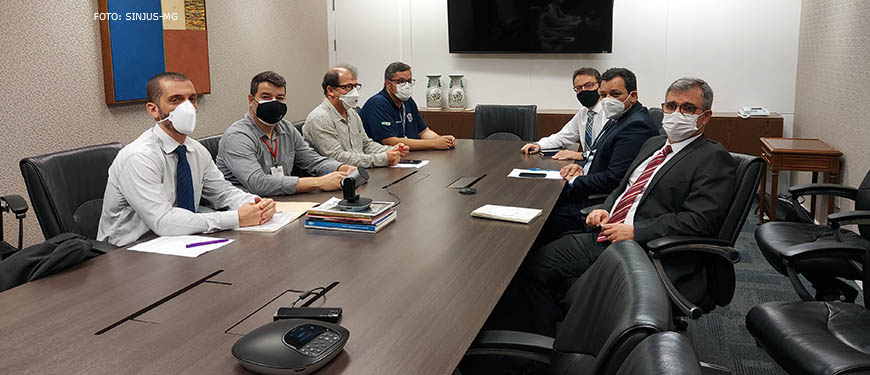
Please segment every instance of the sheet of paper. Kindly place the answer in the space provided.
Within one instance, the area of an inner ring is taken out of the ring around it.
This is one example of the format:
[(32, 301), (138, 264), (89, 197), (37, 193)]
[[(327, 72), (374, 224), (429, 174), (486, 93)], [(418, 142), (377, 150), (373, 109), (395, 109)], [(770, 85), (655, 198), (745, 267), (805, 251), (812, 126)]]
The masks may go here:
[(293, 218), (294, 220), (302, 215), (309, 209), (320, 203), (316, 202), (282, 202), (276, 201), (276, 212), (294, 213), (295, 214)]
[(395, 168), (417, 168), (417, 169), (421, 168), (426, 165), (431, 161), (429, 160), (421, 160), (423, 161), (417, 164), (412, 164), (400, 163), (390, 167)]
[[(530, 169), (514, 169), (509, 173), (508, 177), (521, 178), (528, 178), (551, 179), (562, 179), (561, 175), (559, 170)], [(520, 176), (520, 173), (543, 173), (547, 175), (544, 177), (524, 177)]]
[(234, 228), (237, 231), (262, 232), (275, 232), (279, 230), (302, 215), (306, 211), (297, 212), (291, 211), (289, 212), (276, 212), (273, 216), (271, 220), (263, 224), (256, 226)]
[(130, 247), (128, 250), (178, 256), (191, 257), (196, 257), (202, 254), (219, 248), (235, 241), (231, 239), (225, 242), (218, 243), (187, 248), (186, 245), (189, 244), (209, 241), (220, 240), (221, 238), (190, 235), (184, 236), (164, 236)]
[(525, 223), (529, 223), (541, 214), (542, 210), (538, 209), (497, 205), (487, 204), (473, 211), (472, 216)]

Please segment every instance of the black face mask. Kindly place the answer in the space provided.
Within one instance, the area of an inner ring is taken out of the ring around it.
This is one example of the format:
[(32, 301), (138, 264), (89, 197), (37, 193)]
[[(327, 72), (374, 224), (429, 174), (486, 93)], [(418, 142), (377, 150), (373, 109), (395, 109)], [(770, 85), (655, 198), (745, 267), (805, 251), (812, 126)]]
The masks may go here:
[(579, 92), (576, 96), (578, 100), (582, 105), (586, 107), (590, 107), (596, 104), (600, 97), (597, 90), (591, 90), (589, 91), (583, 91)]
[(256, 116), (263, 122), (270, 125), (277, 124), (283, 118), (287, 111), (287, 107), (286, 104), (276, 100), (268, 102), (259, 103), (256, 110)]

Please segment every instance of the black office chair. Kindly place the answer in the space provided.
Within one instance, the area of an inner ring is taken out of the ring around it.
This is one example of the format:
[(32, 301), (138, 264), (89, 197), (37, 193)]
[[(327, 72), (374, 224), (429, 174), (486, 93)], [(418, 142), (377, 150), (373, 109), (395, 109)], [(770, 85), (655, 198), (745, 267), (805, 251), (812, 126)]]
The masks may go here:
[[(839, 299), (849, 302), (854, 302), (858, 294), (857, 290), (839, 278), (850, 280), (857, 280), (861, 278), (862, 272), (863, 255), (859, 254), (848, 257), (836, 256), (824, 257), (820, 251), (826, 248), (837, 248), (843, 244), (866, 248), (870, 248), (870, 172), (868, 172), (859, 187), (855, 188), (834, 184), (809, 184), (794, 186), (788, 189), (793, 205), (798, 205), (798, 201), (802, 196), (813, 195), (831, 195), (853, 200), (855, 204), (855, 211), (841, 212), (828, 215), (828, 226), (815, 225), (813, 221), (802, 209), (797, 211), (803, 222), (785, 222), (773, 221), (760, 225), (755, 232), (755, 237), (763, 255), (775, 270), (788, 277), (801, 299), (805, 301)], [(809, 292), (798, 277), (802, 274), (811, 282), (816, 290), (815, 296)], [(858, 224), (858, 234), (840, 227), (851, 224)], [(818, 256), (806, 257), (802, 255), (808, 251), (812, 251)]]
[(648, 110), (650, 116), (658, 131), (662, 135), (667, 135), (663, 128), (662, 125), (663, 116), (664, 114), (661, 108), (657, 107), (649, 107)]
[(218, 134), (216, 135), (208, 136), (197, 140), (207, 149), (211, 156), (213, 161), (216, 161), (217, 156), (219, 149), (219, 143), (222, 137), (222, 134)]
[(12, 212), (18, 220), (18, 243), (17, 248), (12, 246), (4, 240), (3, 217), (0, 216), (0, 260), (4, 259), (16, 252), (22, 249), (23, 241), (23, 220), (26, 216), (28, 206), (25, 200), (20, 195), (9, 195), (5, 196), (0, 196), (0, 215), (6, 212)]
[(79, 233), (92, 241), (96, 239), (102, 207), (102, 203), (108, 177), (108, 169), (122, 146), (119, 142), (100, 145), (26, 158), (20, 161), (20, 168), (26, 184), (31, 203), (41, 227), (45, 238), (52, 238), (63, 233)]
[(459, 366), (461, 374), (496, 373), (495, 369), (504, 369), (538, 367), (554, 374), (614, 374), (635, 346), (650, 335), (667, 330), (670, 326), (670, 306), (666, 292), (649, 259), (641, 247), (633, 241), (622, 241), (609, 246), (597, 260), (573, 285), (562, 303), (570, 307), (554, 338), (529, 333), (509, 331), (483, 331), (471, 346)]
[(791, 302), (770, 302), (756, 306), (750, 310), (746, 317), (746, 327), (758, 344), (784, 369), (791, 374), (811, 375), (818, 374), (870, 374), (870, 347), (867, 342), (870, 337), (870, 311), (866, 307), (870, 300), (870, 264), (867, 260), (870, 256), (870, 250), (864, 247), (841, 243), (836, 243), (829, 248), (803, 252), (799, 257), (828, 259), (837, 256), (852, 260), (857, 254), (864, 260), (862, 273), (864, 306), (850, 303), (813, 301)]
[(686, 337), (675, 332), (661, 332), (648, 337), (635, 347), (620, 367), (617, 375), (655, 374), (660, 375), (702, 375), (702, 369), (690, 340)]
[(473, 139), (502, 140), (516, 140), (537, 141), (536, 135), (537, 131), (536, 105), (477, 105), (475, 111), (473, 134)]

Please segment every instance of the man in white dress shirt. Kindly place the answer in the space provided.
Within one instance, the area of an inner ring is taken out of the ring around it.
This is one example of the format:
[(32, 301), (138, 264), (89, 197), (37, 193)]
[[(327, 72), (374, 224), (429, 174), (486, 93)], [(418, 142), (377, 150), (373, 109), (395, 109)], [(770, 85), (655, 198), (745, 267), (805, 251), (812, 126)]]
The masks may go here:
[(538, 142), (525, 144), (521, 149), (524, 153), (533, 154), (543, 150), (564, 148), (578, 142), (581, 146), (581, 152), (564, 149), (557, 152), (552, 158), (558, 160), (584, 160), (582, 151), (589, 150), (594, 141), (603, 128), (607, 120), (604, 115), (598, 91), (601, 81), (601, 74), (594, 68), (584, 67), (576, 70), (573, 74), (574, 91), (578, 100), (582, 106), (572, 119), (558, 132), (549, 136), (541, 138)]
[[(213, 162), (209, 153), (200, 143), (189, 137), (196, 125), (197, 95), (193, 84), (184, 74), (168, 72), (152, 77), (146, 85), (146, 110), (157, 123), (120, 151), (110, 167), (97, 239), (119, 246), (125, 246), (136, 241), (143, 235), (150, 231), (160, 236), (202, 233), (262, 224), (270, 220), (275, 212), (275, 203), (270, 199), (265, 199), (243, 192), (226, 181)], [(222, 212), (208, 212), (197, 204), (203, 198), (212, 203), (213, 207), (230, 209)]]

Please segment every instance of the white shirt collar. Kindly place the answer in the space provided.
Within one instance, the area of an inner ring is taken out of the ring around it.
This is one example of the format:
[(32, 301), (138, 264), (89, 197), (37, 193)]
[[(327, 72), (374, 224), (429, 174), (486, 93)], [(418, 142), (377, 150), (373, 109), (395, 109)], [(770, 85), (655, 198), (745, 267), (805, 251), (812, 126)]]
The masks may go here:
[(675, 154), (679, 152), (679, 151), (683, 149), (696, 139), (700, 137), (703, 133), (702, 133), (675, 143), (669, 143), (669, 141), (665, 141), (667, 142), (665, 143), (670, 145), (672, 149), (672, 153)]
[[(152, 132), (157, 138), (161, 148), (164, 153), (168, 154), (173, 153), (175, 149), (179, 146), (179, 143), (168, 134), (166, 132), (159, 124), (155, 124), (154, 128), (152, 128)], [(190, 135), (185, 140), (184, 144), (190, 151)]]

